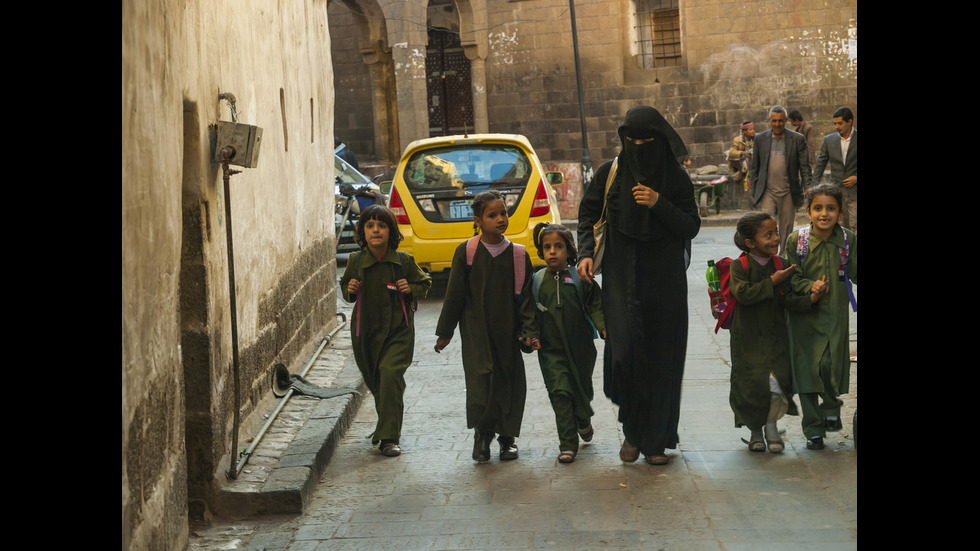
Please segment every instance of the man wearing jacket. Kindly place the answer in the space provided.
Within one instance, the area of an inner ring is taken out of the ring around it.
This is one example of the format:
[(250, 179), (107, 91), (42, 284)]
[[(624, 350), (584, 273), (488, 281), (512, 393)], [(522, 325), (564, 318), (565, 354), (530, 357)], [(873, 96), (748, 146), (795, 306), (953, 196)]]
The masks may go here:
[(833, 115), (833, 120), (836, 131), (825, 136), (821, 145), (814, 170), (814, 183), (819, 183), (825, 168), (829, 165), (831, 171), (830, 178), (831, 182), (842, 186), (845, 192), (845, 201), (842, 224), (841, 225), (857, 233), (857, 154), (856, 131), (853, 127), (853, 113), (849, 107), (844, 106), (837, 109)]
[(785, 108), (777, 105), (770, 109), (768, 119), (770, 129), (756, 135), (754, 143), (754, 152), (750, 162), (749, 174), (752, 204), (772, 214), (776, 219), (780, 234), (780, 256), (785, 254), (785, 240), (792, 231), (795, 218), (795, 212), (803, 203), (804, 190), (809, 187), (811, 175), (806, 139), (803, 135), (785, 128), (788, 117)]

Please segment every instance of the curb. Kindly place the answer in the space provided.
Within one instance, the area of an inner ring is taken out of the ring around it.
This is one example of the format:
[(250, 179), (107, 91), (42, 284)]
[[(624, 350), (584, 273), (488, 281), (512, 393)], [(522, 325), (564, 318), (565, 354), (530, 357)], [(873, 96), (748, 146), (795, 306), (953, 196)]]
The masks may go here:
[(258, 489), (237, 487), (227, 483), (218, 489), (214, 501), (214, 512), (222, 517), (239, 518), (262, 515), (289, 514), (302, 514), (311, 499), (319, 480), (335, 451), (339, 442), (351, 424), (368, 390), (351, 354), (346, 359), (343, 367), (332, 385), (357, 389), (360, 394), (348, 394), (320, 400), (309, 418), (302, 426), (283, 452), (276, 466)]

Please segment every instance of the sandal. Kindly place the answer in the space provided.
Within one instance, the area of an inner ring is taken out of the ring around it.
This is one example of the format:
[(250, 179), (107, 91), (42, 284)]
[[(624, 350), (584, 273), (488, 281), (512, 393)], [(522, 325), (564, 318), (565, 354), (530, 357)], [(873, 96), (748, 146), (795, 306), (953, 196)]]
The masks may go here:
[(749, 451), (754, 452), (766, 452), (766, 443), (762, 440), (758, 440), (748, 441), (742, 438), (743, 443), (747, 444)]
[(572, 450), (562, 450), (558, 457), (558, 463), (570, 463), (574, 461), (576, 454), (576, 452)]
[(386, 456), (391, 457), (399, 456), (401, 452), (400, 448), (398, 444), (394, 442), (382, 442), (379, 447), (382, 454)]
[(590, 422), (587, 428), (579, 431), (579, 435), (581, 439), (585, 442), (590, 442), (594, 435), (594, 429)]

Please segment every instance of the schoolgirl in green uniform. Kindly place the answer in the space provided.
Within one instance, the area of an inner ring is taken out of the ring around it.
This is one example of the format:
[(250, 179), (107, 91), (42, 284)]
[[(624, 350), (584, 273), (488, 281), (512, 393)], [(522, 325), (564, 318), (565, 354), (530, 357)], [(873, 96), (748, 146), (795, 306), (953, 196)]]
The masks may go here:
[(730, 290), (736, 301), (730, 328), (732, 366), (730, 400), (736, 427), (746, 426), (751, 430), (747, 448), (753, 452), (781, 452), (785, 448), (776, 422), (785, 414), (799, 415), (793, 399), (788, 330), (786, 324), (786, 310), (806, 311), (823, 295), (818, 291), (823, 285), (815, 281), (816, 293), (793, 293), (790, 280), (797, 267), (777, 256), (780, 244), (777, 222), (769, 212), (756, 211), (745, 215), (738, 221), (734, 238), (735, 245), (745, 253), (730, 263)]
[(839, 225), (843, 202), (843, 188), (833, 184), (821, 184), (811, 189), (808, 195), (807, 208), (811, 222), (809, 227), (793, 232), (786, 240), (787, 259), (799, 266), (792, 279), (794, 290), (805, 291), (818, 281), (826, 284), (825, 296), (806, 312), (791, 312), (788, 319), (794, 389), (801, 400), (802, 426), (808, 450), (823, 450), (826, 432), (841, 430), (840, 409), (842, 404), (839, 395), (848, 393), (850, 366), (849, 326), (849, 301), (856, 312), (856, 302), (851, 285), (857, 283), (858, 260), (856, 233)]
[(403, 399), (405, 388), (404, 374), (413, 360), (414, 346), (414, 303), (425, 297), (431, 284), (431, 278), (420, 269), (410, 254), (396, 251), (402, 238), (393, 213), (384, 205), (373, 205), (361, 212), (356, 230), (356, 239), (362, 250), (351, 255), (340, 283), (345, 301), (357, 303), (350, 321), (355, 360), (374, 398), (378, 416), (376, 428), (370, 439), (386, 457), (401, 455), (400, 440), (404, 406)]
[(504, 235), (509, 225), (507, 209), (500, 192), (492, 190), (479, 193), (472, 202), (474, 225), (480, 231), (478, 239), (461, 243), (455, 251), (442, 310), (436, 329), (437, 341), (434, 349), (438, 353), (448, 345), (458, 324), (460, 329), (462, 349), (462, 365), (465, 377), (467, 427), (474, 430), (473, 461), (486, 461), (490, 459), (492, 440), (497, 436), (500, 460), (513, 460), (519, 458), (516, 440), (519, 436), (526, 398), (526, 381), (521, 346), (529, 347), (537, 334), (531, 288), (532, 269), (529, 256), (523, 247), (509, 241)]
[(590, 405), (594, 395), (592, 379), (597, 354), (593, 339), (600, 334), (605, 339), (605, 326), (601, 301), (601, 291), (597, 283), (580, 280), (576, 270), (577, 252), (571, 232), (563, 226), (540, 223), (534, 229), (534, 241), (539, 257), (546, 261), (547, 267), (535, 274), (533, 285), (539, 334), (537, 345), (540, 368), (555, 415), (559, 442), (559, 463), (573, 463), (579, 449), (579, 440), (590, 442), (595, 432), (589, 419), (595, 414)]

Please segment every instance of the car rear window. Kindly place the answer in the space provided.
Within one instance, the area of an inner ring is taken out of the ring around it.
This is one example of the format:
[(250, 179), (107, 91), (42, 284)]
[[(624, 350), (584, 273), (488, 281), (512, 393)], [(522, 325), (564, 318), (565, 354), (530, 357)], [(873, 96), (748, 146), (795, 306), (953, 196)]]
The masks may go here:
[(459, 189), (475, 186), (486, 188), (501, 187), (526, 186), (531, 170), (530, 162), (521, 148), (515, 146), (495, 144), (474, 145), (456, 146), (429, 149), (417, 152), (407, 162), (403, 177), (410, 191), (414, 192)]

